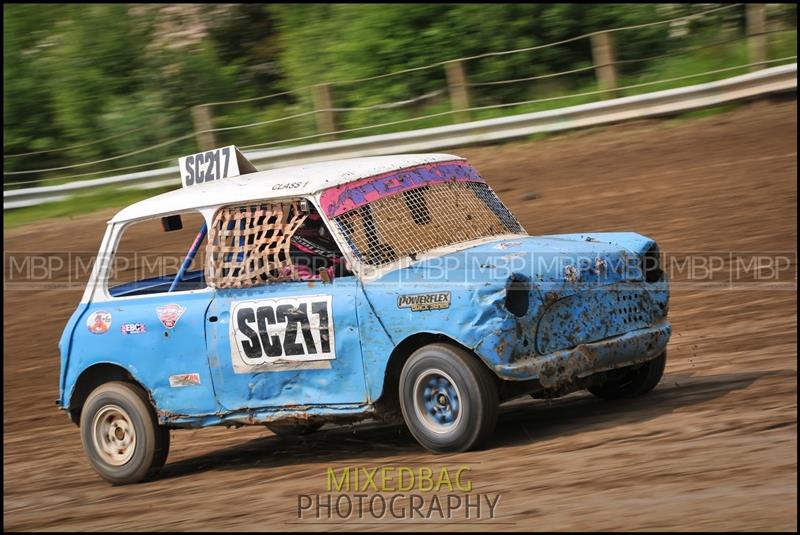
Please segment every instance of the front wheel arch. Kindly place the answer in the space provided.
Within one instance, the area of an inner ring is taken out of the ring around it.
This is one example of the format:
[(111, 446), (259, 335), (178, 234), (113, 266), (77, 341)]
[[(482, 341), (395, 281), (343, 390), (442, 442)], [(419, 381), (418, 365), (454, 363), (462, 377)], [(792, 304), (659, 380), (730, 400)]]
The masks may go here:
[(467, 451), (485, 442), (495, 428), (499, 398), (496, 376), (468, 351), (449, 344), (438, 343), (425, 346), (414, 352), (404, 365), (398, 386), (403, 416), (407, 428), (418, 442), (430, 451), (439, 453)]
[(465, 351), (489, 371), (499, 387), (502, 382), (481, 357), (475, 351), (444, 334), (439, 333), (421, 332), (409, 336), (396, 345), (389, 358), (385, 369), (381, 393), (375, 404), (384, 419), (402, 421), (402, 416), (397, 389), (399, 384), (400, 374), (406, 362), (415, 351), (427, 345), (441, 343), (451, 345)]

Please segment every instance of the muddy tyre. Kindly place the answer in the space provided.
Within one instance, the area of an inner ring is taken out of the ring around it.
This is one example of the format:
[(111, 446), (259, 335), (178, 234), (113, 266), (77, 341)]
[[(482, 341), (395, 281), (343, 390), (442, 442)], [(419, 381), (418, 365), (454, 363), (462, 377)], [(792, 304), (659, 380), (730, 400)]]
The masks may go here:
[(108, 382), (97, 387), (88, 397), (81, 412), (80, 429), (84, 450), (92, 466), (102, 478), (114, 484), (124, 484), (135, 483), (155, 476), (165, 463), (169, 451), (170, 437), (168, 428), (158, 425), (156, 416), (142, 389), (135, 385), (124, 382)]
[(455, 452), (464, 451), (477, 447), (493, 432), (497, 421), (498, 397), (496, 382), (487, 369), (474, 356), (459, 348), (445, 344), (430, 344), (415, 351), (404, 365), (399, 379), (399, 399), (404, 420), (410, 432), (423, 447), (434, 452)]
[(589, 392), (600, 398), (610, 400), (640, 396), (650, 392), (662, 378), (667, 358), (667, 354), (665, 350), (661, 355), (642, 364), (619, 369), (609, 373), (604, 383), (588, 388)]
[(314, 423), (274, 423), (266, 424), (266, 427), (274, 434), (278, 436), (285, 437), (307, 435), (315, 432), (322, 427), (323, 424), (318, 422)]

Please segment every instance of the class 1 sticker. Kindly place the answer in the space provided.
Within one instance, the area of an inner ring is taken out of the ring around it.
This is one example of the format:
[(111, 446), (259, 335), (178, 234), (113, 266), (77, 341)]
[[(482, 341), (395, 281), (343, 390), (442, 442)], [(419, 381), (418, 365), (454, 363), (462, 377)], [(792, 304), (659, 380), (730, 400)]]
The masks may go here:
[(109, 330), (112, 322), (112, 316), (110, 312), (100, 310), (102, 311), (96, 311), (88, 316), (86, 325), (89, 331), (94, 334), (104, 334)]
[(397, 301), (398, 308), (409, 308), (413, 311), (420, 311), (446, 309), (450, 307), (451, 295), (449, 291), (437, 292), (416, 294), (404, 295), (399, 295)]
[(232, 363), (235, 373), (250, 373), (267, 368), (272, 364), (298, 363), (336, 359), (331, 295), (314, 295), (294, 298), (267, 299), (233, 302), (231, 306), (230, 339)]

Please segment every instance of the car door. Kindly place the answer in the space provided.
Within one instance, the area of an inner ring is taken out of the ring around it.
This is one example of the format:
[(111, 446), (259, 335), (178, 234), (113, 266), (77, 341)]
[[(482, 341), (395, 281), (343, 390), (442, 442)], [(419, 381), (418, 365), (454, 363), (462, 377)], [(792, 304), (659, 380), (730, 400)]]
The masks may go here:
[(317, 281), (291, 281), (270, 283), (250, 289), (217, 289), (207, 313), (209, 360), (218, 402), (228, 411), (294, 406), (352, 404), (359, 404), (368, 402), (355, 302), (357, 279), (351, 276), (336, 279), (328, 284)]
[[(115, 298), (110, 301), (91, 304), (85, 313), (85, 328), (76, 330), (79, 338), (86, 338), (86, 342), (79, 340), (80, 347), (92, 348), (82, 358), (86, 358), (93, 352), (97, 361), (109, 359), (125, 365), (150, 391), (159, 409), (176, 414), (195, 415), (214, 413), (217, 409), (213, 393), (209, 367), (203, 356), (206, 350), (205, 343), (204, 320), (212, 292), (208, 289), (175, 293), (155, 293), (151, 295)], [(101, 323), (107, 318), (110, 329)]]
[[(198, 212), (181, 213), (185, 227), (178, 231), (165, 233), (160, 218), (152, 218), (116, 226), (111, 232), (121, 234), (110, 263), (103, 268), (97, 288), (77, 324), (73, 334), (72, 346), (81, 348), (70, 368), (73, 375), (97, 363), (114, 363), (127, 369), (149, 391), (158, 410), (175, 415), (195, 416), (215, 413), (219, 409), (213, 391), (211, 376), (206, 357), (206, 315), (214, 292), (202, 280), (202, 263), (198, 259), (194, 270), (184, 274), (184, 283), (169, 291), (178, 269), (204, 220)], [(67, 377), (67, 381), (74, 381), (74, 375)]]

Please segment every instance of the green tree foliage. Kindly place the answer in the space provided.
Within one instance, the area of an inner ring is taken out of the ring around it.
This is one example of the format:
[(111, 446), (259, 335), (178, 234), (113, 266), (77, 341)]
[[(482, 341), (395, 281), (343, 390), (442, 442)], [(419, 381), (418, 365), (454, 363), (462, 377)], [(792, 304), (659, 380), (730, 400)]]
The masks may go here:
[[(280, 77), (275, 65), (274, 35), (264, 36), (264, 18), (270, 19), (265, 6), (236, 6), (236, 10), (213, 12), (214, 7), (202, 6), (199, 13), (191, 12), (196, 6), (178, 6), (174, 12), (162, 13), (163, 6), (134, 6), (122, 4), (80, 4), (41, 6), (8, 3), (4, 8), (4, 152), (11, 154), (67, 148), (30, 157), (4, 159), (4, 170), (11, 171), (66, 166), (132, 152), (193, 132), (188, 107), (206, 102), (255, 95), (277, 83)], [(5, 176), (5, 182), (52, 176), (73, 175), (155, 161), (194, 150), (194, 140), (190, 140), (100, 164), (38, 175)], [(272, 63), (271, 70), (263, 67)]]
[[(389, 72), (488, 52), (527, 48), (559, 41), (600, 29), (659, 20), (658, 5), (508, 4), (435, 4), (409, 6), (404, 4), (348, 4), (318, 5), (306, 4), (301, 6), (275, 5), (283, 47), (282, 60), (290, 85), (303, 86), (316, 83), (374, 76)], [(467, 70), (471, 81), (501, 80), (554, 72), (591, 64), (590, 40), (584, 39), (559, 46), (524, 53), (490, 57), (470, 62)], [(415, 72), (346, 88), (346, 93), (353, 102), (391, 101), (441, 88), (445, 85), (444, 70), (436, 69)], [(636, 42), (626, 47), (626, 52), (648, 54), (662, 50), (666, 45), (667, 26), (660, 26), (639, 35)]]
[[(8, 154), (53, 150), (34, 156), (4, 159), (5, 172), (66, 166), (113, 157), (193, 133), (189, 107), (203, 103), (247, 99), (289, 90), (295, 91), (277, 98), (214, 106), (214, 127), (225, 128), (273, 120), (313, 110), (310, 86), (376, 76), (462, 57), (549, 44), (598, 30), (673, 18), (713, 7), (708, 4), (91, 4), (4, 4), (4, 151)], [(693, 42), (685, 35), (701, 35), (704, 42), (718, 38), (726, 27), (742, 35), (745, 8), (738, 7), (691, 23), (692, 32), (676, 32), (673, 25), (658, 25), (615, 33), (615, 50), (624, 76), (646, 75), (655, 63), (637, 60), (663, 55)], [(552, 47), (475, 59), (464, 64), (469, 81), (476, 84), (592, 67), (590, 39), (580, 39)], [(335, 107), (367, 106), (406, 99), (446, 88), (445, 68), (439, 66), (361, 83), (335, 83), (331, 87)], [(590, 69), (575, 75), (526, 83), (471, 88), (473, 106), (508, 103), (595, 88), (594, 74)], [(5, 182), (63, 177), (169, 159), (197, 149), (192, 137), (163, 147), (94, 165), (32, 175), (4, 175)], [(314, 134), (316, 129), (313, 115), (249, 128), (219, 131), (218, 142), (247, 146)], [(354, 128), (450, 109), (446, 92), (436, 98), (409, 107), (337, 114), (339, 127)], [(796, 25), (796, 7), (780, 7), (779, 16)], [(422, 126), (428, 123), (398, 124), (397, 129)], [(437, 125), (452, 120), (444, 116)]]

